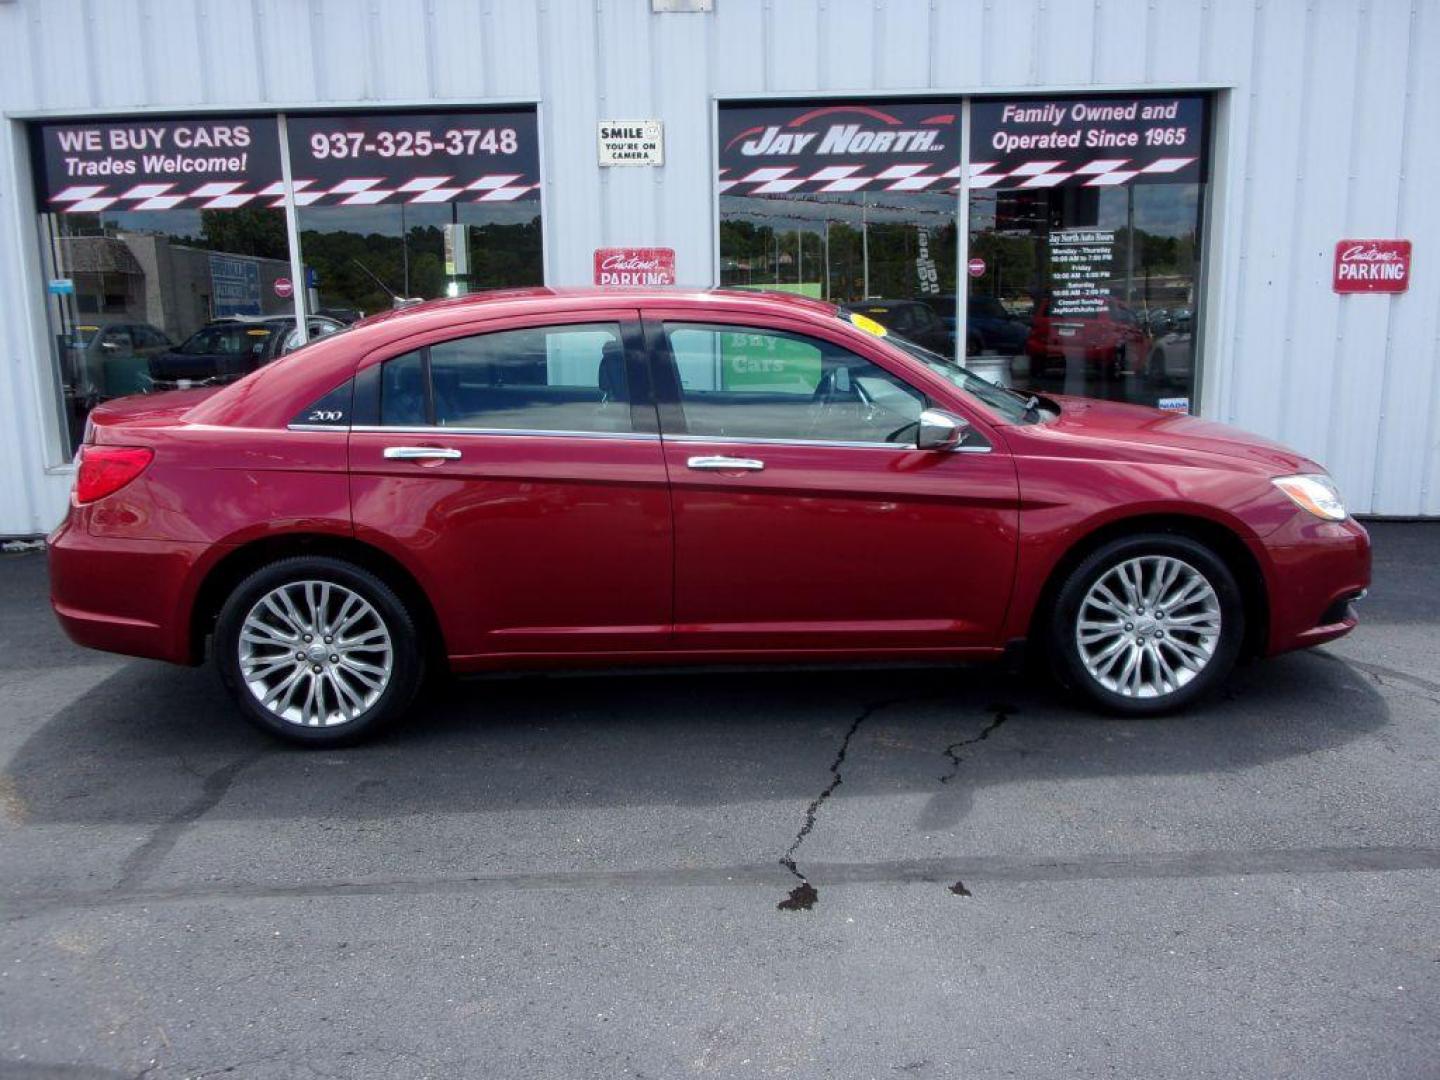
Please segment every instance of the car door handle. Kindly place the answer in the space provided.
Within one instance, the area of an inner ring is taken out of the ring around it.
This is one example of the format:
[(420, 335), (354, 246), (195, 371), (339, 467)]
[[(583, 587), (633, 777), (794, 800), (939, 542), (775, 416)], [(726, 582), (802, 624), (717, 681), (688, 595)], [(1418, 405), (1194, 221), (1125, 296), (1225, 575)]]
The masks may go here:
[(751, 458), (743, 458), (715, 455), (717, 456), (692, 456), (687, 459), (687, 467), (696, 470), (737, 470), (758, 471), (763, 470), (765, 466), (763, 460)]
[(384, 458), (395, 460), (429, 460), (434, 459), (453, 460), (462, 458), (462, 453), (459, 449), (435, 447), (394, 446), (385, 448), (383, 452)]

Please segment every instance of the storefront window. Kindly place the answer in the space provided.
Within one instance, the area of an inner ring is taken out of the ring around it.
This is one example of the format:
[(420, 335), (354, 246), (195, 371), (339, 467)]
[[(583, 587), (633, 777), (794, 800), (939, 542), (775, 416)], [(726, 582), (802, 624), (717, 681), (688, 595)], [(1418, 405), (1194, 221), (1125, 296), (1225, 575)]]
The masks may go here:
[[(283, 284), (289, 272), (276, 121), (272, 117), (230, 117), (37, 124), (32, 133), (43, 256), (63, 443), (71, 452), (81, 439), (87, 414), (97, 403), (129, 394), (205, 384), (236, 377), (276, 352), (293, 321), (293, 308)], [(221, 338), (202, 332), (222, 318), (240, 331)]]
[(957, 247), (957, 201), (960, 141), (957, 105), (912, 101), (903, 103), (724, 106), (720, 111), (720, 279), (722, 285), (791, 291), (853, 307), (941, 352), (953, 353)]
[(310, 311), (346, 321), (408, 302), (469, 293), (479, 289), (543, 284), (537, 129), (533, 109), (501, 112), (361, 115), (340, 113), (287, 118), (302, 248), (308, 270)]
[(1116, 399), (1188, 411), (1193, 400), (1202, 206), (1205, 180), (1205, 100), (1200, 97), (1148, 97), (982, 101), (973, 103), (969, 209), (967, 365), (994, 381), (1024, 389)]
[[(61, 441), (68, 454), (79, 445), (89, 411), (102, 402), (125, 395), (219, 385), (235, 380), (319, 335), (333, 332), (365, 315), (427, 298), (543, 282), (538, 157), (534, 111), (361, 115), (346, 113), (287, 117), (304, 283), (292, 280), (278, 116), (216, 116), (34, 124), (31, 137)], [(305, 333), (296, 320), (297, 298), (305, 301)]]

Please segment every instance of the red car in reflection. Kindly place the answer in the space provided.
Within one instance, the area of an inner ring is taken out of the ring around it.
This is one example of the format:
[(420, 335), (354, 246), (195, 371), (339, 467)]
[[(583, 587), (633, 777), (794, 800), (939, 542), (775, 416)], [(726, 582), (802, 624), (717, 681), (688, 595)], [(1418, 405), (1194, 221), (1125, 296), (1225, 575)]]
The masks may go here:
[(1241, 654), (1265, 655), (1324, 642), (1348, 632), (1369, 575), (1369, 542), (1318, 465), (1280, 446), (1192, 417), (1076, 398), (1038, 398), (1000, 389), (865, 319), (804, 298), (728, 292), (525, 290), (443, 301), (378, 316), (316, 341), (227, 387), (115, 400), (92, 413), (68, 516), (49, 539), (54, 609), (68, 634), (85, 646), (190, 665), (212, 656), (244, 716), (270, 732), (309, 745), (352, 742), (405, 712), (427, 672), (641, 664), (996, 658), (1026, 643), (1067, 683), (1107, 710), (1146, 715), (1182, 706), (1215, 686)]
[(1122, 301), (1112, 298), (1101, 301), (1100, 309), (1074, 312), (1059, 311), (1053, 297), (1043, 297), (1037, 302), (1025, 346), (1035, 372), (1050, 367), (1064, 367), (1069, 359), (1078, 358), (1084, 361), (1088, 369), (1108, 378), (1119, 378), (1128, 373), (1143, 373), (1146, 369), (1149, 338), (1130, 307)]

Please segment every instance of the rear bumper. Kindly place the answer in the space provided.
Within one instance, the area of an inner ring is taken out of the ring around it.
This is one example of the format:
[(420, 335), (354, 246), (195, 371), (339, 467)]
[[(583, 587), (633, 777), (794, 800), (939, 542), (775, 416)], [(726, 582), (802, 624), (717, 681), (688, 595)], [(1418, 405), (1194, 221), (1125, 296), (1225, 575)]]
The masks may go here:
[(213, 551), (212, 545), (93, 537), (72, 515), (47, 538), (52, 607), (64, 631), (77, 644), (99, 650), (186, 664), (193, 662), (189, 637), (190, 583), (201, 560)]
[(1369, 588), (1371, 571), (1370, 541), (1365, 528), (1351, 518), (1341, 522), (1324, 522), (1301, 512), (1262, 540), (1252, 541), (1252, 549), (1265, 568), (1270, 599), (1270, 622), (1266, 655), (1323, 644), (1349, 633), (1359, 623), (1353, 603)]

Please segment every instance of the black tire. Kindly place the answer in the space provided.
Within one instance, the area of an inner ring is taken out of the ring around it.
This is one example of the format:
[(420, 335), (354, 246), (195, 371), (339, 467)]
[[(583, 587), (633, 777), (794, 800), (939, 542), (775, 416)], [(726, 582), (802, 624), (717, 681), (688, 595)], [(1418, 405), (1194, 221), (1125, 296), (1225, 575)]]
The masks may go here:
[[(1197, 540), (1179, 534), (1147, 533), (1111, 540), (1084, 558), (1062, 581), (1048, 619), (1047, 640), (1053, 671), (1063, 685), (1080, 693), (1105, 712), (1123, 716), (1155, 716), (1183, 709), (1215, 688), (1231, 672), (1245, 638), (1245, 605), (1233, 572), (1213, 550)], [(1220, 636), (1205, 667), (1178, 688), (1155, 697), (1128, 696), (1106, 687), (1087, 668), (1080, 650), (1077, 622), (1082, 603), (1092, 587), (1114, 568), (1136, 557), (1157, 555), (1180, 559), (1203, 576), (1215, 592), (1220, 612)]]
[[(423, 681), (426, 660), (418, 622), (394, 590), (376, 574), (342, 559), (325, 556), (286, 557), (257, 570), (236, 585), (219, 612), (214, 635), (214, 656), (220, 677), (246, 719), (265, 732), (294, 744), (312, 747), (334, 747), (354, 744), (371, 737), (407, 711)], [(352, 591), (369, 604), (388, 631), (392, 657), (391, 677), (377, 699), (355, 717), (326, 726), (304, 726), (274, 714), (257, 699), (242, 675), (240, 656), (240, 633), (250, 611), (266, 594), (286, 584), (307, 581), (328, 582)]]

